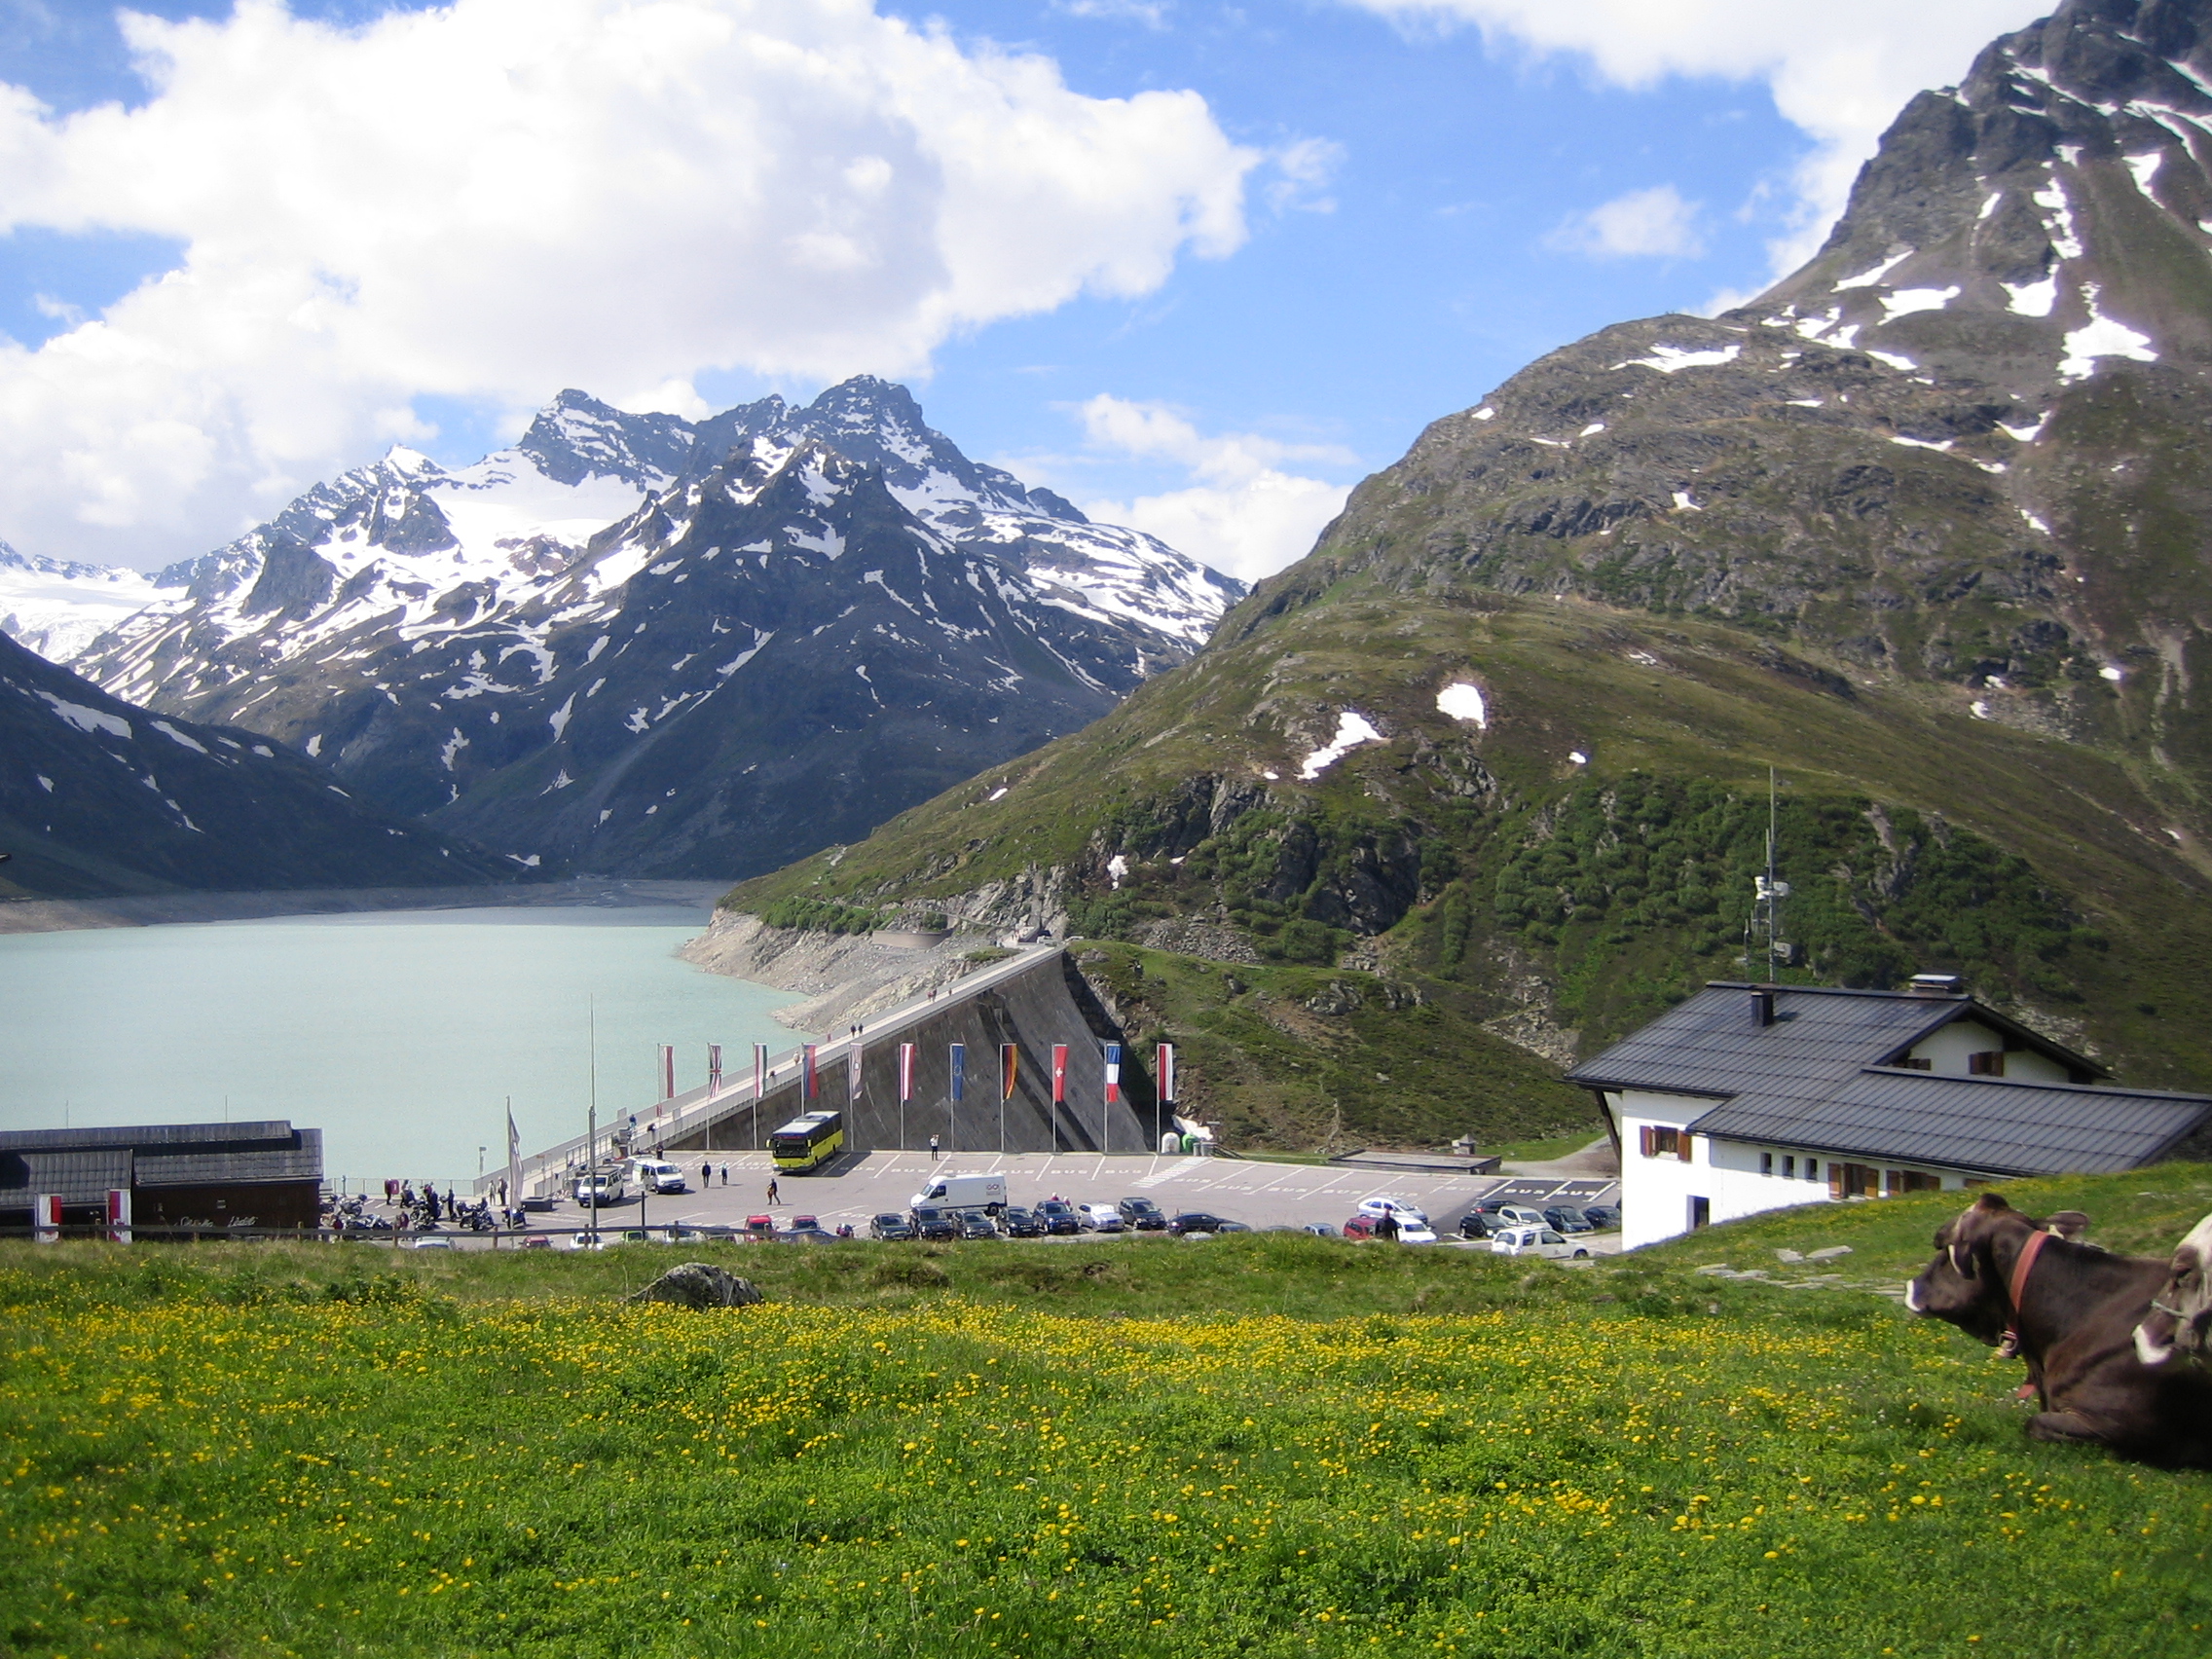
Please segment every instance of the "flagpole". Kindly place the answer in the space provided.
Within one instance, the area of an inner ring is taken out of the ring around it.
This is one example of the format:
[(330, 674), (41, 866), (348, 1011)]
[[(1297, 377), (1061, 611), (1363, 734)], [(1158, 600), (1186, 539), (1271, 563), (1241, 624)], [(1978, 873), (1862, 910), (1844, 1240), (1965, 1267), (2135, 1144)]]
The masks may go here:
[(596, 1172), (596, 1023), (595, 999), (587, 994), (587, 1030), (590, 1073), (586, 1155), (586, 1191), (592, 1194), (595, 1201), (591, 1205), (589, 1235), (596, 1241), (598, 1231), (599, 1206), (596, 1200), (599, 1192), (593, 1182)]

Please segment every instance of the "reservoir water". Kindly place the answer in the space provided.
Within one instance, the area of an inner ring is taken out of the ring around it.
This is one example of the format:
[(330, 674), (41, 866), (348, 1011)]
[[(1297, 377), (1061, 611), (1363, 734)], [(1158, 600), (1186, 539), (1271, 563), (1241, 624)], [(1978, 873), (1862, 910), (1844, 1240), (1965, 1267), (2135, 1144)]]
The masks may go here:
[(673, 952), (706, 926), (709, 911), (669, 905), (392, 911), (0, 936), (0, 1129), (282, 1118), (325, 1130), (325, 1169), (332, 1181), (465, 1180), (504, 1160), (504, 1101), (510, 1095), (525, 1156), (583, 1130), (592, 1076), (586, 1014), (596, 1026), (600, 1123), (649, 1108), (658, 1095), (658, 1045), (677, 1046), (679, 1091), (706, 1082), (707, 1043), (723, 1044), (726, 1072), (741, 1074), (756, 1041), (788, 1048), (794, 1035), (769, 1015), (794, 996), (695, 969)]

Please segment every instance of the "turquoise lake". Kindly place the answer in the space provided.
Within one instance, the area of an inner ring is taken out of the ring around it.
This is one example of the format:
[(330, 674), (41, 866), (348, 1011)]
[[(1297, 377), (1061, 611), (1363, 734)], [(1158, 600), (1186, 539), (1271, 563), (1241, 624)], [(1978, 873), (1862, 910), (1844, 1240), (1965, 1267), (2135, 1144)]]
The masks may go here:
[(0, 1129), (279, 1118), (325, 1130), (325, 1170), (332, 1181), (465, 1180), (504, 1159), (504, 1101), (510, 1095), (525, 1156), (583, 1130), (592, 1076), (588, 1024), (596, 1023), (600, 1122), (648, 1108), (658, 1096), (658, 1045), (676, 1044), (680, 1091), (705, 1083), (708, 1043), (723, 1044), (727, 1072), (743, 1072), (753, 1041), (786, 1049), (795, 1036), (770, 1016), (794, 996), (697, 970), (673, 953), (707, 924), (707, 910), (643, 904), (627, 907), (371, 912), (0, 937)]

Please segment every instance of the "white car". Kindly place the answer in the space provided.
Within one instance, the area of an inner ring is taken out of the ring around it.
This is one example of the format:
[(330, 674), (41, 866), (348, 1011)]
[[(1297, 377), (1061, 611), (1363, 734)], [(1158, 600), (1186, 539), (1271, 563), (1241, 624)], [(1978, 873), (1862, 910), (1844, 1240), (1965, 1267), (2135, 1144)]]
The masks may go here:
[(1564, 1235), (1545, 1225), (1510, 1227), (1494, 1235), (1489, 1243), (1493, 1253), (1511, 1256), (1534, 1255), (1548, 1259), (1587, 1259), (1590, 1254), (1588, 1249), (1572, 1243)]
[(447, 1237), (431, 1235), (419, 1237), (413, 1240), (409, 1248), (416, 1250), (439, 1250), (450, 1251), (456, 1248), (454, 1241)]
[(1379, 1220), (1386, 1214), (1395, 1215), (1402, 1225), (1411, 1219), (1425, 1225), (1429, 1219), (1425, 1209), (1408, 1199), (1385, 1195), (1378, 1195), (1361, 1200), (1356, 1213)]
[(1508, 1227), (1526, 1227), (1542, 1228), (1549, 1225), (1540, 1211), (1526, 1205), (1508, 1203), (1500, 1207), (1496, 1214), (1498, 1222)]
[(1081, 1230), (1088, 1232), (1120, 1234), (1126, 1230), (1117, 1203), (1087, 1202), (1076, 1205)]
[(1397, 1243), (1408, 1245), (1433, 1244), (1439, 1241), (1437, 1234), (1426, 1220), (1405, 1211), (1399, 1211), (1398, 1218)]

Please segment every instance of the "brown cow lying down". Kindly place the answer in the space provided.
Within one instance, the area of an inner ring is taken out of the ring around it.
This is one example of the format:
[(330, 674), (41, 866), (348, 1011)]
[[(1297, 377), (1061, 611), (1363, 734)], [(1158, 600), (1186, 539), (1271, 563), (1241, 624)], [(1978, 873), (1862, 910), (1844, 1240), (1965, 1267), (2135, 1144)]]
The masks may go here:
[(2178, 1244), (2165, 1278), (2153, 1303), (2151, 1311), (2135, 1328), (2134, 1341), (2138, 1356), (2148, 1365), (2163, 1365), (2177, 1351), (2203, 1361), (2207, 1356), (2208, 1337), (2212, 1337), (2212, 1216), (2205, 1217)]
[[(1908, 1287), (1907, 1305), (1919, 1313), (1940, 1317), (1993, 1346), (2010, 1328), (2041, 1395), (2043, 1410), (2026, 1424), (2029, 1438), (2094, 1442), (2136, 1460), (2165, 1466), (2212, 1466), (2212, 1376), (2194, 1366), (2147, 1367), (2136, 1351), (2134, 1329), (2169, 1273), (2166, 1262), (2123, 1257), (2045, 1233), (2042, 1226), (1993, 1194), (1984, 1194), (1968, 1210), (1936, 1231), (1936, 1258)], [(2024, 1255), (2031, 1261), (2023, 1282), (2017, 1274)]]

